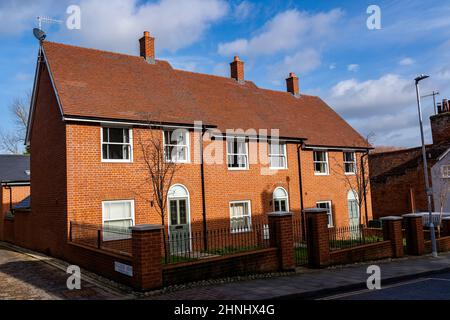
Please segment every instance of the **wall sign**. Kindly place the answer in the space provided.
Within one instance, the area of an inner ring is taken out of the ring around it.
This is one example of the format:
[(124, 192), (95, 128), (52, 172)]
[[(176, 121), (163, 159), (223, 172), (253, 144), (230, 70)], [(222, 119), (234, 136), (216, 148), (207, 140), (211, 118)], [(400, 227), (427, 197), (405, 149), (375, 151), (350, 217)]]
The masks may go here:
[(118, 262), (114, 262), (114, 269), (116, 272), (124, 274), (131, 277), (133, 274), (133, 270), (132, 266)]

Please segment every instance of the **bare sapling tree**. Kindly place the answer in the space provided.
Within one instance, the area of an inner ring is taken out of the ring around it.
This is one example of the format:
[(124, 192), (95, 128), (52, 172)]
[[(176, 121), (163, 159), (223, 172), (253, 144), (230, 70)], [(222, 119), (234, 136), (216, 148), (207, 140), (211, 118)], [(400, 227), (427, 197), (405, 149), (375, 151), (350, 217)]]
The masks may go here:
[(178, 164), (170, 159), (167, 155), (168, 152), (176, 152), (176, 150), (165, 149), (163, 138), (163, 134), (160, 127), (155, 124), (148, 121), (147, 130), (136, 130), (137, 141), (142, 157), (145, 168), (146, 180), (151, 190), (153, 202), (156, 202), (156, 209), (160, 217), (163, 228), (163, 237), (165, 258), (167, 258), (168, 252), (166, 241), (166, 232), (165, 223), (167, 214), (167, 200), (169, 190), (172, 184), (173, 178), (178, 169)]
[[(9, 131), (0, 130), (0, 149), (6, 152), (14, 154), (18, 154), (22, 148), (25, 142), (25, 138), (27, 127), (28, 118), (31, 95), (28, 93), (25, 98), (17, 98), (13, 101), (9, 107), (9, 111), (12, 116), (14, 120), (14, 130)], [(25, 153), (28, 153), (28, 150), (25, 150)]]
[[(336, 175), (341, 177), (348, 189), (351, 190), (357, 203), (359, 212), (359, 225), (363, 225), (362, 216), (362, 210), (366, 196), (369, 191), (370, 179), (368, 164), (368, 153), (365, 153), (358, 157), (358, 153), (355, 151), (353, 165), (349, 162), (345, 163), (343, 159), (337, 159), (333, 157), (336, 167), (332, 167), (331, 169)], [(369, 141), (374, 134), (369, 134), (364, 140), (368, 146), (370, 145)], [(365, 221), (366, 225), (369, 221)]]

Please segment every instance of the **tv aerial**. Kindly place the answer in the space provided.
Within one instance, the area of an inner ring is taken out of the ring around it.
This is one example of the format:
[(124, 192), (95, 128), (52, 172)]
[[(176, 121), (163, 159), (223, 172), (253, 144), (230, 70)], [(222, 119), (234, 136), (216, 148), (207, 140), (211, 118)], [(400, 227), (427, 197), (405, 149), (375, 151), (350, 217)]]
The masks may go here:
[(38, 24), (38, 28), (33, 28), (33, 35), (41, 42), (46, 39), (46, 34), (44, 30), (42, 29), (42, 25), (43, 23), (54, 24), (61, 24), (64, 22), (61, 20), (59, 20), (44, 16), (38, 16), (37, 18)]

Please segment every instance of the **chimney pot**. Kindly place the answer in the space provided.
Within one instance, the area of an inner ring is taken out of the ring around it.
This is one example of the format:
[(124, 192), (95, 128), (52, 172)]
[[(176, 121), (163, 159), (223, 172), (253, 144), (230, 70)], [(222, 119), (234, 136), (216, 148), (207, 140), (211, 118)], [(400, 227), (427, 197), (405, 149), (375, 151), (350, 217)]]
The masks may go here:
[(300, 96), (299, 87), (299, 79), (295, 74), (294, 72), (290, 72), (289, 75), (289, 76), (286, 80), (287, 92), (289, 92), (295, 96), (295, 97), (299, 97)]
[(140, 56), (144, 58), (147, 62), (152, 64), (155, 63), (154, 37), (151, 37), (149, 32), (144, 30), (143, 37), (139, 39), (140, 47)]
[(231, 78), (232, 78), (236, 80), (240, 83), (244, 83), (244, 62), (240, 60), (238, 56), (234, 56), (233, 62), (230, 63)]

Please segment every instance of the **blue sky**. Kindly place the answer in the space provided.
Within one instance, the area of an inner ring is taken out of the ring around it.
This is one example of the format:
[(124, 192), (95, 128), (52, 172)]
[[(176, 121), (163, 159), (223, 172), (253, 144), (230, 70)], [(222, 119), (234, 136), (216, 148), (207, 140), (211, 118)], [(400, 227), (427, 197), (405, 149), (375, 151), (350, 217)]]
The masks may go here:
[[(285, 91), (284, 80), (291, 70), (300, 77), (301, 92), (308, 94), (319, 95), (363, 135), (374, 133), (373, 144), (378, 145), (413, 146), (420, 144), (413, 80), (418, 73), (427, 73), (432, 77), (423, 83), (423, 94), (439, 89), (441, 95), (439, 99), (450, 97), (450, 1), (336, 1), (332, 0), (274, 1), (172, 0), (150, 1), (125, 0), (17, 1), (1, 0), (0, 5), (0, 19), (2, 23), (0, 51), (0, 129), (5, 131), (13, 129), (13, 121), (8, 112), (8, 105), (17, 97), (24, 96), (32, 87), (38, 44), (31, 31), (36, 25), (36, 15), (43, 15), (65, 20), (67, 7), (73, 3), (81, 7), (81, 30), (68, 30), (64, 25), (43, 25), (49, 40), (82, 46), (133, 54), (138, 54), (138, 39), (145, 29), (156, 37), (157, 58), (166, 59), (176, 68), (228, 76), (230, 62), (236, 53), (245, 62), (245, 77), (261, 87)], [(367, 6), (377, 4), (381, 10), (381, 30), (369, 30), (366, 25)], [(431, 98), (423, 100), (427, 137), (430, 142), (428, 117), (433, 111)]]

